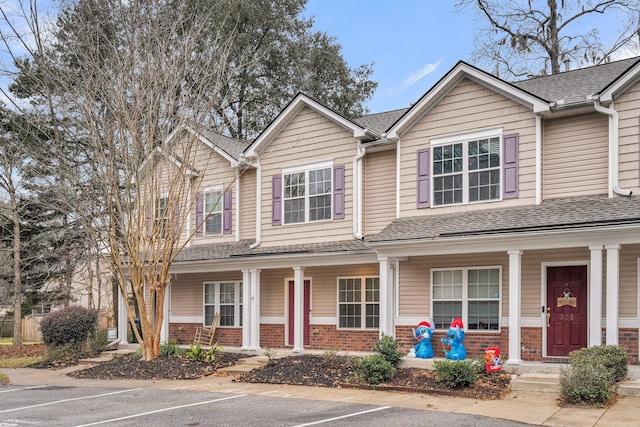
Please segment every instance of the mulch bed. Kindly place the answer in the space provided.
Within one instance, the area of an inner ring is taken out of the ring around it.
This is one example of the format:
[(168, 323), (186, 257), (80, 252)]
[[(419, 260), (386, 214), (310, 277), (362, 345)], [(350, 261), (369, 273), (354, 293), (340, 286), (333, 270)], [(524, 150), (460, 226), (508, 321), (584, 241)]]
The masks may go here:
[(494, 373), (482, 375), (477, 383), (473, 386), (454, 390), (445, 388), (436, 382), (434, 371), (414, 368), (399, 368), (393, 379), (373, 387), (356, 377), (357, 370), (353, 358), (336, 356), (328, 357), (313, 355), (302, 355), (273, 360), (271, 365), (256, 369), (237, 378), (236, 381), (258, 383), (263, 383), (352, 388), (362, 388), (382, 390), (425, 393), (487, 400), (500, 399), (509, 393), (510, 376), (508, 374)]
[(28, 344), (26, 345), (17, 346), (11, 345), (0, 345), (0, 358), (11, 358), (30, 357), (34, 357), (43, 356), (46, 350), (44, 344)]
[(72, 372), (67, 375), (76, 378), (107, 379), (136, 379), (145, 380), (168, 379), (198, 379), (215, 373), (218, 369), (235, 364), (238, 360), (248, 356), (237, 353), (223, 352), (216, 355), (216, 360), (210, 363), (176, 355), (163, 357), (159, 357), (152, 361), (144, 361), (134, 354), (124, 355), (88, 368)]

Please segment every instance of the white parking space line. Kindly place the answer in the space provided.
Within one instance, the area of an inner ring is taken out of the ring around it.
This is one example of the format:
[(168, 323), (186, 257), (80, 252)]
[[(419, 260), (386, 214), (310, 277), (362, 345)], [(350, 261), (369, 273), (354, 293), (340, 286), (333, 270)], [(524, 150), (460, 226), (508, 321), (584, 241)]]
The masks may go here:
[(46, 386), (32, 386), (34, 387), (29, 387), (13, 389), (4, 390), (0, 390), (0, 393), (6, 393), (19, 391), (26, 390), (41, 388), (48, 387)]
[(100, 421), (92, 423), (75, 426), (77, 427), (84, 427), (98, 425), (129, 419), (172, 410), (202, 405), (219, 402), (223, 401), (247, 396), (246, 394), (241, 394), (243, 395), (238, 395), (222, 398), (201, 402), (160, 409), (158, 410), (150, 411), (138, 414)]
[(380, 407), (368, 410), (336, 417), (331, 418), (303, 424), (297, 425), (293, 427), (300, 427), (316, 425), (334, 421), (337, 420), (348, 418), (361, 415), (378, 411), (386, 409), (391, 408), (391, 406), (383, 406), (385, 407)]
[(58, 404), (59, 403), (63, 403), (73, 401), (89, 399), (118, 394), (141, 390), (139, 387), (135, 389), (131, 389), (113, 392), (96, 395), (90, 396), (86, 396), (55, 401), (39, 404), (10, 409), (5, 410), (1, 410), (0, 413), (4, 413), (17, 411), (39, 407)]

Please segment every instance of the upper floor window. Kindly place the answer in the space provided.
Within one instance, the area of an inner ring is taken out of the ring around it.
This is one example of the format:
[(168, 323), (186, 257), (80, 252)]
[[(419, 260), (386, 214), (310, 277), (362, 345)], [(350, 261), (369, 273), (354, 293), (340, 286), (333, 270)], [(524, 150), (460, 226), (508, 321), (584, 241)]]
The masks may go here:
[(168, 197), (166, 196), (156, 198), (154, 217), (155, 222), (157, 227), (167, 227), (169, 223), (170, 218), (167, 205), (168, 205)]
[(499, 268), (475, 268), (434, 269), (431, 273), (432, 303), (432, 316), (436, 329), (448, 329), (451, 320), (458, 317), (462, 319), (468, 330), (499, 330), (500, 310), (500, 304), (501, 276)]
[(500, 178), (501, 172), (500, 165), (500, 135), (475, 139), (468, 139), (457, 142), (433, 146), (432, 166), (433, 174), (433, 202), (434, 206), (456, 204), (500, 199)]
[(419, 208), (471, 203), (518, 197), (518, 134), (502, 135), (502, 129), (492, 129), (465, 135), (458, 135), (431, 140), (430, 148), (418, 150), (418, 183), (417, 204)]
[(205, 225), (205, 235), (218, 235), (222, 234), (222, 192), (219, 190), (206, 191), (204, 197), (204, 211), (206, 216)]
[(332, 220), (332, 165), (315, 165), (303, 170), (292, 170), (283, 172), (284, 223), (288, 224), (327, 220)]

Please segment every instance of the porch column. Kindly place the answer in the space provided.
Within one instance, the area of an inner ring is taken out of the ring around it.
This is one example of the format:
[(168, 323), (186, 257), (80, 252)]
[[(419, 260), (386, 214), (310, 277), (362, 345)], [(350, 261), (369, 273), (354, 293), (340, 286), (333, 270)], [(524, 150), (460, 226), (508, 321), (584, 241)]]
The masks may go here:
[(606, 345), (618, 345), (618, 327), (619, 305), (619, 254), (620, 244), (612, 244), (610, 245), (605, 245), (607, 262), (606, 265), (606, 294), (607, 298), (606, 305)]
[(289, 325), (290, 329), (293, 326), (294, 332), (293, 352), (299, 353), (304, 352), (304, 320), (303, 316), (304, 304), (304, 267), (294, 267), (294, 325)]
[(166, 287), (165, 294), (163, 305), (163, 319), (161, 328), (160, 339), (160, 343), (167, 343), (169, 340), (169, 328), (170, 312), (171, 290), (172, 287), (170, 282)]
[(518, 365), (522, 363), (521, 358), (521, 336), (520, 323), (521, 301), (521, 260), (522, 250), (508, 250), (509, 260), (509, 357), (506, 363), (509, 364)]
[(242, 323), (242, 343), (241, 350), (246, 351), (250, 349), (251, 343), (251, 278), (249, 270), (242, 270), (243, 277), (242, 282), (242, 296), (243, 294), (242, 303), (243, 308)]
[(394, 337), (395, 336), (394, 319), (394, 300), (393, 295), (395, 274), (394, 270), (395, 264), (385, 256), (379, 259), (379, 333), (381, 338), (383, 334)]
[(127, 311), (126, 304), (119, 286), (118, 287), (118, 337), (120, 340), (120, 344), (128, 344), (127, 335), (128, 326)]
[(255, 351), (260, 350), (260, 274), (261, 270), (254, 269), (250, 270), (251, 296), (250, 307), (251, 311), (250, 318), (251, 327), (250, 342), (250, 350)]
[(602, 257), (603, 245), (593, 245), (588, 247), (591, 251), (590, 266), (590, 282), (589, 315), (589, 346), (597, 346), (602, 344), (602, 280), (603, 268)]

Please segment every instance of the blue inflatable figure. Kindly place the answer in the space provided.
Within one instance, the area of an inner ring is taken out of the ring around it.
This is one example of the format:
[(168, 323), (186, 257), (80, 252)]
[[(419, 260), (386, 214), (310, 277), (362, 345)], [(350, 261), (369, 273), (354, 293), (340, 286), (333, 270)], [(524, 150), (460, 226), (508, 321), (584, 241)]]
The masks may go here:
[(456, 360), (466, 360), (466, 350), (463, 343), (464, 338), (463, 321), (459, 318), (452, 319), (452, 321), (446, 337), (441, 339), (442, 343), (444, 343), (445, 359)]
[(431, 338), (433, 334), (433, 328), (430, 323), (426, 321), (419, 322), (418, 328), (413, 330), (414, 337), (418, 340), (418, 344), (413, 347), (409, 352), (408, 357), (416, 357), (425, 359), (434, 357), (434, 351), (431, 342)]

